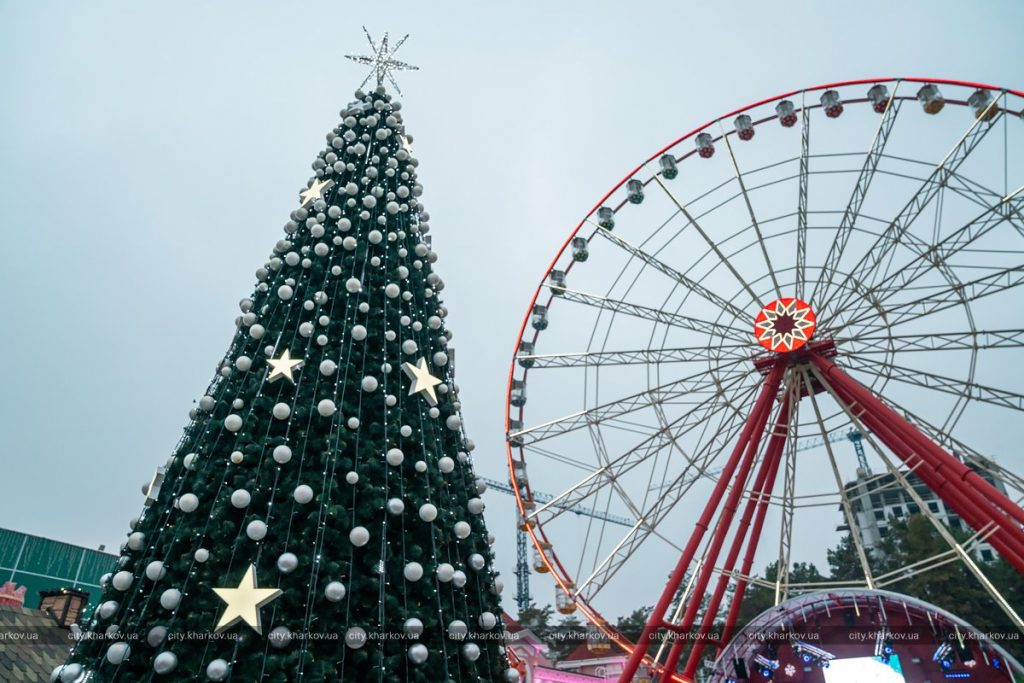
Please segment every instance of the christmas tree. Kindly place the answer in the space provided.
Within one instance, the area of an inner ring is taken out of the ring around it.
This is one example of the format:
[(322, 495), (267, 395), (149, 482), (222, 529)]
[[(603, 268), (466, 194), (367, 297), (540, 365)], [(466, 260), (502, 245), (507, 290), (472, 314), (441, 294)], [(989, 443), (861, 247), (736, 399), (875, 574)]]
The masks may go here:
[(173, 455), (146, 488), (146, 507), (132, 525), (115, 573), (103, 578), (104, 592), (67, 663), (53, 672), (53, 681), (395, 681), (517, 681), (504, 656), (499, 600), (501, 583), (492, 568), (491, 541), (482, 519), (484, 486), (471, 469), (472, 442), (464, 436), (440, 291), (417, 174), (399, 104), (380, 85), (391, 69), (407, 66), (393, 60), (385, 38), (379, 50), (360, 60), (373, 65), (379, 87), (369, 94), (359, 91), (313, 164), (314, 171), (267, 263), (257, 270), (255, 293), (242, 301), (234, 340)]

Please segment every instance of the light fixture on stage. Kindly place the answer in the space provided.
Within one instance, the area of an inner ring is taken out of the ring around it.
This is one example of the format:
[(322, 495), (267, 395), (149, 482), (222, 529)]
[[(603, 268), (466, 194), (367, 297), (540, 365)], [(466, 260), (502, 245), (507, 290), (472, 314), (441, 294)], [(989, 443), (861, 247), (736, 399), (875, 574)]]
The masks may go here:
[(765, 679), (772, 679), (775, 671), (779, 668), (779, 663), (778, 659), (770, 659), (764, 655), (759, 654), (754, 657), (754, 662), (757, 666), (758, 670)]
[(813, 663), (822, 668), (828, 668), (831, 661), (836, 658), (834, 654), (814, 645), (801, 640), (794, 640), (790, 643), (794, 651), (801, 659), (805, 663)]

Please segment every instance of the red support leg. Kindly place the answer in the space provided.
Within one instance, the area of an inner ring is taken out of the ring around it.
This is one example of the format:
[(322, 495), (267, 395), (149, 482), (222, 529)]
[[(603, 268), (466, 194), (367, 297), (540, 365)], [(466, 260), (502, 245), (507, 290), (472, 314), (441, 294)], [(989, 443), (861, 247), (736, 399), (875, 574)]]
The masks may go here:
[[(704, 560), (701, 566), (681, 620), (670, 628), (678, 634), (688, 634), (694, 623), (696, 615), (714, 570), (723, 543), (738, 509), (739, 502), (755, 460), (768, 416), (767, 412), (757, 431), (752, 434), (738, 474), (735, 477), (724, 507), (718, 520)], [(679, 659), (687, 642), (687, 638), (677, 638), (670, 649), (664, 665), (666, 672), (674, 672)]]
[(810, 359), (833, 384), (835, 390), (851, 409), (862, 408), (861, 421), (907, 464), (913, 466), (919, 461), (923, 464), (913, 471), (945, 502), (976, 530), (993, 522), (996, 526), (996, 532), (987, 538), (1004, 557), (1020, 571), (1024, 572), (1024, 533), (1018, 522), (1024, 519), (1024, 511), (959, 460), (947, 453), (848, 375), (828, 360), (815, 355)]
[[(762, 389), (736, 444), (681, 556), (664, 590), (630, 656), (619, 679), (619, 683), (630, 683), (642, 663), (655, 632), (663, 628), (668, 609), (685, 576), (687, 570), (733, 475), (739, 464), (753, 434), (763, 432), (772, 405), (778, 392), (784, 367), (778, 362), (772, 368), (764, 382)], [(671, 670), (667, 670), (668, 676), (672, 675)]]
[[(707, 606), (683, 672), (684, 679), (691, 680), (695, 673), (712, 627), (730, 580), (730, 574), (735, 566), (755, 513), (772, 489), (789, 429), (790, 395), (787, 391), (780, 406), (779, 413), (760, 467), (737, 529), (711, 598)], [(762, 527), (758, 526), (751, 531), (749, 546), (756, 548)], [(734, 596), (730, 611), (739, 604)]]

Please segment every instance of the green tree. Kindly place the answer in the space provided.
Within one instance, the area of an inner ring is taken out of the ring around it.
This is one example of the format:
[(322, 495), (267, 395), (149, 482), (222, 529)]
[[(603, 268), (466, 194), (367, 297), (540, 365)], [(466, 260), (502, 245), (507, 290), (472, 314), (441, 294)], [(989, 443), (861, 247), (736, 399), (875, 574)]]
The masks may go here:
[(380, 87), (368, 95), (359, 91), (313, 163), (314, 172), (267, 263), (257, 270), (255, 292), (243, 301), (233, 341), (144, 510), (132, 524), (115, 575), (105, 577), (101, 606), (85, 626), (88, 637), (75, 648), (60, 680), (120, 681), (167, 680), (436, 682), (440, 681), (505, 681), (508, 667), (500, 641), (500, 589), (481, 512), (483, 486), (474, 475), (452, 374), (440, 280), (427, 234), (429, 218), (419, 201), (418, 161), (411, 156), (399, 105)]

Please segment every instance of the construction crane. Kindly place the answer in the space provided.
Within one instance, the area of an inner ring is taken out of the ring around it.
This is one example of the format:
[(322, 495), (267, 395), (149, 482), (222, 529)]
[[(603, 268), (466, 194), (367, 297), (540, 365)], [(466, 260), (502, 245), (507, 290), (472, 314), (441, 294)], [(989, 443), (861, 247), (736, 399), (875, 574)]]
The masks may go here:
[[(528, 551), (529, 543), (526, 530), (517, 529), (516, 546), (517, 550), (515, 575), (516, 579), (516, 600), (517, 606), (520, 611), (527, 609), (531, 601), (529, 582), (530, 570), (528, 558)], [(632, 527), (635, 522), (625, 517), (611, 514), (598, 510), (577, 505), (561, 505), (556, 502), (551, 506), (578, 515), (590, 517), (621, 526)], [(510, 484), (497, 480), (481, 477), (488, 487), (506, 494), (514, 495), (514, 490)], [(540, 491), (532, 490), (532, 500), (542, 503), (547, 503), (554, 500), (555, 496)]]

